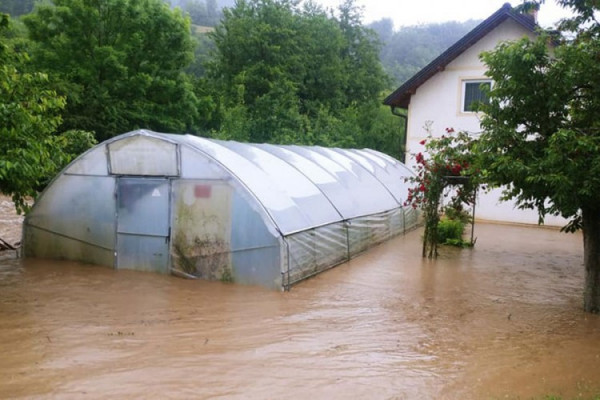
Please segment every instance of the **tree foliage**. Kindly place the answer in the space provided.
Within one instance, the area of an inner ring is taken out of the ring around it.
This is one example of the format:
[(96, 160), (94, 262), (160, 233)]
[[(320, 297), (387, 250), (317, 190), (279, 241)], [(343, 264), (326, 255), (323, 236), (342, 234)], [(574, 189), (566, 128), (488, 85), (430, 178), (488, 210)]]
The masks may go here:
[(3, 36), (3, 32), (8, 26), (9, 20), (6, 14), (0, 14), (0, 192), (11, 195), (19, 213), (28, 209), (26, 196), (35, 196), (36, 190), (43, 181), (57, 171), (64, 161), (66, 155), (56, 144), (56, 138), (52, 134), (61, 122), (60, 113), (65, 104), (65, 99), (51, 90), (47, 75), (37, 72), (25, 72), (25, 67), (29, 60), (26, 54), (17, 52), (9, 45)]
[(193, 130), (198, 114), (198, 103), (189, 79), (183, 72), (193, 58), (189, 21), (177, 10), (171, 10), (162, 0), (56, 0), (36, 7), (35, 12), (24, 17), (31, 38), (35, 43), (32, 49), (35, 66), (57, 80), (56, 90), (67, 98), (61, 129), (82, 129), (95, 132), (98, 139), (102, 140), (123, 132), (140, 127), (177, 132)]
[(499, 185), (510, 185), (505, 196), (516, 199), (523, 208), (538, 208), (541, 220), (547, 214), (560, 215), (571, 220), (570, 228), (578, 228), (580, 224), (580, 208), (585, 205), (595, 205), (600, 191), (600, 179), (594, 174), (600, 171), (600, 121), (597, 116), (600, 99), (600, 68), (596, 60), (600, 45), (595, 41), (587, 41), (560, 46), (550, 56), (546, 35), (534, 42), (524, 39), (515, 43), (504, 43), (493, 52), (484, 54), (483, 58), (489, 68), (488, 74), (494, 81), (494, 87), (490, 94), (491, 104), (481, 106), (485, 114), (481, 122), (484, 130), (479, 146), (485, 158), (489, 180)]
[(578, 15), (561, 26), (575, 33), (574, 40), (565, 41), (551, 50), (551, 38), (543, 34), (535, 41), (525, 39), (512, 43), (503, 43), (495, 50), (482, 55), (494, 84), (490, 93), (490, 104), (480, 107), (485, 113), (481, 121), (484, 131), (478, 144), (488, 182), (498, 185), (508, 185), (504, 197), (515, 199), (521, 208), (538, 208), (541, 221), (546, 214), (560, 215), (571, 220), (565, 229), (571, 231), (583, 228), (585, 248), (586, 284), (584, 306), (587, 311), (600, 312), (600, 184), (600, 77), (598, 23), (593, 19), (594, 11), (598, 11), (597, 2), (571, 0), (560, 3), (571, 7)]
[(374, 32), (363, 27), (360, 20), (360, 11), (351, 0), (344, 2), (334, 16), (313, 3), (302, 4), (292, 0), (239, 0), (233, 8), (224, 10), (224, 17), (213, 36), (216, 48), (216, 58), (209, 68), (209, 77), (215, 85), (214, 91), (219, 94), (220, 128), (217, 136), (242, 140), (287, 143), (332, 145), (350, 147), (382, 143), (370, 138), (378, 136), (387, 142), (387, 153), (399, 154), (398, 140), (389, 137), (388, 127), (394, 123), (393, 131), (398, 138), (397, 122), (388, 114), (378, 121), (383, 111), (380, 104), (381, 93), (387, 86), (386, 76), (378, 58), (378, 42)]
[[(172, 10), (160, 0), (55, 0), (40, 3), (35, 10), (2, 32), (1, 97), (0, 185), (3, 192), (13, 194), (20, 210), (25, 209), (25, 196), (34, 196), (64, 164), (96, 142), (90, 132), (99, 140), (140, 127), (172, 132), (199, 132), (221, 138), (254, 141), (374, 148), (395, 156), (402, 155), (402, 139), (398, 121), (379, 101), (388, 81), (378, 58), (379, 44), (375, 33), (362, 25), (360, 11), (352, 0), (344, 1), (336, 12), (326, 11), (310, 2), (305, 4), (292, 0), (240, 0), (226, 12), (223, 22), (212, 36), (192, 27), (180, 9)], [(216, 1), (203, 1), (207, 12), (215, 9)], [(178, 2), (183, 9), (201, 1)], [(2, 25), (7, 25), (8, 18), (3, 16)]]

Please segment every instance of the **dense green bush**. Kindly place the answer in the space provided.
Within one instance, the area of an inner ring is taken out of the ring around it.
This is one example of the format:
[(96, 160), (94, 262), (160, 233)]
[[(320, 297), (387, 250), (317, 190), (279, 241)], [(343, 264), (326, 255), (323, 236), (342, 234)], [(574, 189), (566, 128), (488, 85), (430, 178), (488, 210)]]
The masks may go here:
[(438, 235), (439, 243), (446, 244), (450, 244), (462, 242), (462, 236), (464, 232), (465, 225), (462, 221), (445, 218), (442, 218), (438, 224)]

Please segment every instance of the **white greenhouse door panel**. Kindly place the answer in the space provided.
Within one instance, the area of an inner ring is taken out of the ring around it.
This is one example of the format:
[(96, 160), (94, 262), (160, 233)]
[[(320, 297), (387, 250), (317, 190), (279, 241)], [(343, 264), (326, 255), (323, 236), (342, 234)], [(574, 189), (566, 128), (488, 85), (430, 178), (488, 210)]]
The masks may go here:
[(169, 252), (170, 212), (170, 183), (168, 179), (125, 178), (119, 178), (117, 188), (117, 268), (161, 272), (168, 273)]

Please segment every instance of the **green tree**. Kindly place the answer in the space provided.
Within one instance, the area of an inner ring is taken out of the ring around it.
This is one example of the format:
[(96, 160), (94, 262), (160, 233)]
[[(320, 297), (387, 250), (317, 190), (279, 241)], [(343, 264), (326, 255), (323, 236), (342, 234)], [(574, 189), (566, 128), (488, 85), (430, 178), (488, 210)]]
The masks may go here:
[(58, 145), (57, 138), (52, 135), (61, 121), (60, 113), (65, 104), (65, 99), (51, 90), (47, 75), (38, 72), (32, 73), (24, 72), (28, 59), (27, 54), (17, 52), (8, 44), (3, 34), (9, 23), (8, 15), (0, 14), (0, 192), (11, 196), (19, 213), (28, 209), (27, 196), (35, 196), (40, 185), (57, 171), (66, 162), (66, 155)]
[[(217, 51), (215, 61), (210, 67), (210, 75), (217, 85), (216, 91), (222, 94), (223, 108), (223, 116), (228, 118), (233, 115), (226, 110), (245, 108), (245, 112), (239, 113), (238, 117), (247, 119), (246, 123), (236, 125), (249, 130), (245, 137), (252, 141), (280, 141), (300, 130), (300, 107), (307, 108), (308, 104), (302, 104), (298, 92), (309, 92), (313, 84), (307, 75), (308, 61), (304, 48), (308, 43), (305, 38), (309, 31), (302, 31), (303, 20), (296, 5), (291, 1), (261, 0), (237, 1), (235, 8), (224, 10), (224, 17), (221, 25), (217, 27), (213, 37)], [(225, 126), (232, 126), (230, 122), (225, 121)], [(313, 96), (312, 101), (320, 101)], [(240, 137), (239, 132), (235, 136)]]
[[(394, 142), (389, 140), (371, 140), (372, 136), (387, 137), (390, 118), (385, 118), (383, 123), (377, 118), (381, 115), (380, 94), (387, 84), (386, 76), (378, 59), (379, 48), (376, 35), (361, 24), (359, 11), (351, 0), (341, 5), (336, 15), (331, 15), (312, 2), (303, 4), (295, 0), (239, 0), (234, 8), (224, 10), (223, 20), (212, 36), (215, 42), (216, 58), (209, 66), (208, 75), (218, 96), (220, 125), (218, 136), (242, 140), (352, 147)], [(391, 153), (392, 149), (376, 148)]]
[(345, 38), (342, 51), (342, 58), (345, 67), (343, 72), (348, 78), (345, 94), (348, 101), (352, 103), (363, 103), (372, 101), (379, 98), (381, 92), (389, 86), (388, 78), (379, 59), (380, 43), (376, 33), (372, 30), (364, 27), (362, 23), (361, 9), (357, 7), (354, 0), (345, 0), (339, 7), (339, 25)]
[(392, 18), (385, 18), (380, 20), (372, 22), (367, 26), (371, 29), (376, 33), (384, 45), (391, 40), (394, 34), (394, 24)]
[(379, 150), (399, 160), (405, 156), (404, 139), (406, 133), (404, 130), (404, 124), (399, 124), (399, 118), (391, 113), (389, 107), (380, 103), (376, 106), (372, 105), (365, 105), (361, 111), (357, 114), (357, 119), (355, 126), (360, 127), (360, 132), (356, 141), (356, 146)]
[(193, 50), (189, 22), (178, 9), (172, 10), (161, 0), (54, 0), (53, 2), (40, 4), (33, 13), (23, 18), (34, 44), (32, 51), (35, 66), (59, 81), (55, 89), (67, 98), (61, 129), (82, 129), (95, 132), (97, 139), (102, 140), (132, 129), (141, 128), (179, 132), (194, 130), (198, 117), (198, 102), (191, 83), (184, 70), (192, 60)]
[(598, 12), (597, 1), (569, 0), (559, 2), (577, 12), (576, 18), (563, 24), (562, 28), (572, 30), (575, 34), (574, 39), (561, 44), (550, 51), (550, 38), (543, 34), (535, 41), (524, 39), (514, 43), (504, 43), (491, 52), (482, 54), (482, 58), (489, 68), (488, 74), (494, 81), (489, 104), (481, 107), (485, 113), (482, 119), (483, 133), (477, 146), (482, 156), (487, 181), (497, 185), (508, 185), (504, 197), (516, 199), (521, 208), (538, 208), (541, 222), (546, 214), (560, 215), (571, 220), (564, 230), (573, 231), (583, 227), (585, 276), (584, 309), (589, 312), (600, 312), (600, 197), (600, 67), (597, 59), (600, 52), (599, 24), (594, 20), (594, 12)]
[(197, 79), (206, 77), (206, 66), (211, 62), (215, 47), (214, 42), (207, 31), (205, 31), (199, 27), (192, 27), (192, 36), (194, 43), (194, 60), (186, 69), (186, 73), (192, 77)]

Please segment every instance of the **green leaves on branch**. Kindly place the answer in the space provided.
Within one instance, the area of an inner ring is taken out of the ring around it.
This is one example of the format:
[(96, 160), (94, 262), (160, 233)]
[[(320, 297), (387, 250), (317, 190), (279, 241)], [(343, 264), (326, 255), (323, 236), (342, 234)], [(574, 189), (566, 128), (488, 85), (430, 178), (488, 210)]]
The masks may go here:
[(58, 167), (53, 158), (54, 152), (54, 138), (51, 134), (61, 122), (60, 113), (65, 104), (65, 99), (48, 88), (49, 84), (47, 74), (22, 72), (28, 60), (26, 55), (15, 52), (2, 38), (3, 30), (8, 27), (8, 17), (0, 13), (0, 192), (11, 195), (19, 213), (28, 209), (26, 197), (35, 195), (37, 186), (48, 176), (52, 174)]
[[(226, 10), (222, 22), (211, 36), (192, 31), (189, 22), (177, 9), (171, 10), (160, 0), (56, 0), (50, 3), (40, 3), (34, 12), (24, 17), (31, 41), (23, 44), (32, 56), (32, 70), (47, 73), (52, 90), (66, 99), (59, 130), (78, 129), (95, 132), (98, 141), (132, 129), (143, 128), (173, 132), (188, 132), (244, 141), (313, 144), (350, 147), (372, 147), (398, 157), (402, 154), (400, 124), (379, 104), (388, 82), (378, 58), (379, 45), (374, 33), (361, 25), (359, 9), (352, 0), (344, 1), (334, 15), (314, 4), (287, 0), (243, 0)], [(194, 41), (197, 46), (197, 62), (192, 63)]]
[(87, 149), (95, 142), (89, 132), (74, 131), (57, 136), (53, 134), (61, 123), (61, 114), (66, 102), (64, 97), (52, 90), (48, 75), (38, 72), (27, 72), (30, 68), (28, 56), (15, 50), (4, 38), (1, 30), (8, 28), (8, 18), (0, 14), (0, 192), (12, 196), (18, 212), (28, 211), (28, 197), (35, 197), (38, 191), (63, 167), (74, 157)]
[[(298, 1), (276, 0), (240, 0), (233, 8), (225, 10), (222, 22), (213, 35), (217, 56), (208, 69), (210, 81), (219, 95), (220, 124), (219, 137), (250, 141), (360, 147), (375, 144), (376, 148), (398, 156), (400, 152), (397, 120), (391, 129), (388, 109), (381, 122), (381, 94), (387, 81), (378, 57), (378, 45), (373, 32), (360, 25), (360, 13), (353, 1), (344, 1), (336, 15), (330, 15), (312, 2), (301, 6)], [(389, 141), (389, 128), (396, 134)], [(385, 140), (372, 140), (375, 136)]]
[(135, 128), (147, 128), (175, 132), (193, 131), (198, 119), (198, 102), (189, 78), (183, 71), (194, 58), (189, 22), (178, 9), (172, 10), (161, 0), (56, 0), (51, 3), (39, 5), (33, 13), (24, 17), (31, 39), (36, 43), (32, 50), (37, 67), (53, 77), (56, 91), (67, 98), (67, 104), (64, 111), (62, 129), (81, 129), (95, 132), (98, 139), (102, 140)]
[(490, 94), (491, 102), (480, 109), (485, 113), (482, 119), (483, 134), (478, 145), (485, 160), (487, 177), (495, 185), (509, 185), (505, 197), (516, 199), (521, 208), (538, 208), (541, 222), (546, 214), (558, 215), (578, 221), (581, 207), (597, 207), (600, 190), (600, 121), (597, 111), (600, 107), (600, 67), (596, 57), (600, 52), (599, 40), (582, 40), (556, 47), (550, 54), (547, 36), (542, 35), (537, 41), (523, 39), (519, 42), (502, 44), (495, 51), (483, 54), (482, 58), (489, 68), (489, 75), (495, 82)]
[(505, 195), (515, 199), (521, 208), (538, 208), (541, 222), (546, 214), (560, 215), (570, 220), (563, 230), (572, 232), (583, 228), (585, 277), (584, 310), (600, 313), (600, 201), (600, 113), (600, 64), (597, 59), (600, 52), (600, 25), (595, 17), (600, 10), (597, 0), (560, 0), (559, 4), (571, 8), (575, 16), (561, 23), (559, 28), (575, 34), (570, 41), (565, 40), (555, 48), (550, 49), (552, 43), (545, 34), (534, 41), (526, 39), (513, 43), (507, 43), (482, 56), (495, 83), (490, 93), (491, 102), (481, 108), (485, 113), (482, 119), (483, 132), (478, 145), (486, 162), (486, 176), (495, 185), (509, 185)]

